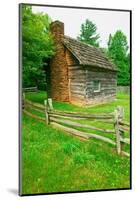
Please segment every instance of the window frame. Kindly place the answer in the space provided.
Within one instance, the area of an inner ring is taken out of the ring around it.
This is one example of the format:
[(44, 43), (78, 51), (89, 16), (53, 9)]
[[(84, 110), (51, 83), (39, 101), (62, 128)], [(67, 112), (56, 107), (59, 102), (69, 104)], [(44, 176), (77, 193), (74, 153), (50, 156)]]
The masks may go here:
[[(94, 93), (102, 91), (101, 90), (101, 84), (100, 80), (93, 80), (93, 91)], [(98, 82), (98, 89), (95, 89), (95, 84), (94, 86), (95, 82)]]

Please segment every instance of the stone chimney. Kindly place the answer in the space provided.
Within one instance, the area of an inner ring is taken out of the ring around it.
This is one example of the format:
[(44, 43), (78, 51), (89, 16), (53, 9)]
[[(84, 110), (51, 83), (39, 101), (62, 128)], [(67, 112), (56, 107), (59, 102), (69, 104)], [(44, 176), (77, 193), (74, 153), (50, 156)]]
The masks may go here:
[(55, 46), (55, 54), (51, 60), (50, 63), (50, 73), (51, 91), (51, 98), (57, 101), (68, 102), (69, 100), (68, 81), (68, 68), (65, 55), (65, 48), (62, 42), (63, 41), (64, 33), (64, 23), (63, 23), (59, 21), (53, 21), (51, 25), (51, 31), (53, 38)]

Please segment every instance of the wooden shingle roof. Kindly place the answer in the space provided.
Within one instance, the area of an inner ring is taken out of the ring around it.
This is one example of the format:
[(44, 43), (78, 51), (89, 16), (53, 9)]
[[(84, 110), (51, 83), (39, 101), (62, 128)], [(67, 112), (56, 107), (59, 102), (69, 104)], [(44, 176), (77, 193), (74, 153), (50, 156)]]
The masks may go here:
[(63, 43), (70, 52), (76, 57), (79, 62), (80, 65), (89, 66), (96, 66), (102, 68), (108, 69), (110, 70), (117, 71), (116, 68), (116, 67), (104, 54), (100, 49), (95, 47), (91, 45), (89, 45), (67, 36), (64, 36)]

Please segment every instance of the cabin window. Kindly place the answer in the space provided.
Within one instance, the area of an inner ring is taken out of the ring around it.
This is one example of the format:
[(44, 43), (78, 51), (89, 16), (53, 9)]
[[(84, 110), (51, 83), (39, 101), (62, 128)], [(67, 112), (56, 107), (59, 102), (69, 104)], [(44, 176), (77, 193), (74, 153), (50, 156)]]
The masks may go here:
[(100, 92), (100, 81), (99, 80), (95, 80), (94, 82), (93, 80), (93, 91), (96, 92)]

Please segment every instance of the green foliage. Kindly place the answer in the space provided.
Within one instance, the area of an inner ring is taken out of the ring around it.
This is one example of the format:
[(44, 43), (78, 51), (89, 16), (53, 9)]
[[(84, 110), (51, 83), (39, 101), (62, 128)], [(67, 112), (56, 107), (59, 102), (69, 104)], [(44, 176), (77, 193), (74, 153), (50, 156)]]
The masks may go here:
[(113, 37), (110, 33), (108, 44), (108, 53), (109, 57), (113, 60), (114, 64), (117, 66), (118, 70), (118, 85), (129, 85), (130, 81), (130, 54), (128, 52), (128, 46), (127, 39), (126, 37), (122, 31), (119, 30), (117, 30)]
[(99, 34), (96, 33), (97, 29), (96, 25), (91, 21), (88, 19), (86, 19), (85, 24), (84, 22), (81, 26), (80, 34), (77, 38), (78, 40), (88, 44), (90, 44), (94, 46), (98, 46), (97, 47), (99, 46), (99, 42), (98, 39), (100, 38)]
[(43, 89), (45, 85), (45, 75), (44, 71), (43, 66), (46, 62), (53, 54), (54, 49), (53, 45), (53, 41), (49, 30), (49, 26), (51, 22), (51, 20), (47, 14), (39, 13), (33, 13), (32, 11), (32, 7), (30, 6), (23, 5), (22, 8), (22, 52), (23, 78), (23, 87), (37, 86), (40, 88), (38, 89)]

